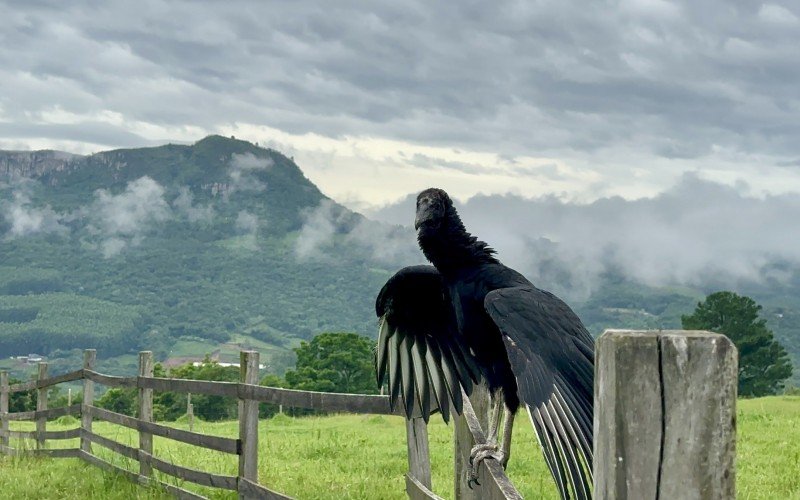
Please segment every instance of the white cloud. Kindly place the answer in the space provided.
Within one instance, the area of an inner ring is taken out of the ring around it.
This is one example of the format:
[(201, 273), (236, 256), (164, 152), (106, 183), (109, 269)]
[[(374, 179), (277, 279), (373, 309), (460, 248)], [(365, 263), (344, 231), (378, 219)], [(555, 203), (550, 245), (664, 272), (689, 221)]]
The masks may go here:
[(759, 18), (769, 23), (789, 25), (796, 25), (798, 22), (798, 17), (787, 8), (776, 4), (762, 4), (759, 10), (758, 15)]
[[(753, 195), (745, 182), (733, 187), (705, 180), (691, 174), (683, 177), (677, 185), (654, 197), (628, 201), (618, 197), (605, 198), (586, 204), (565, 202), (553, 197), (526, 199), (514, 196), (479, 196), (457, 205), (468, 230), (497, 250), (500, 260), (522, 272), (536, 283), (575, 298), (585, 298), (597, 286), (600, 276), (609, 269), (617, 270), (630, 279), (653, 285), (683, 285), (734, 284), (739, 281), (764, 282), (768, 279), (784, 279), (790, 275), (780, 270), (783, 265), (800, 271), (800, 235), (791, 229), (800, 217), (800, 194)], [(413, 219), (413, 196), (376, 212), (372, 216), (389, 222), (410, 224)]]
[(301, 229), (295, 242), (295, 254), (300, 261), (312, 259), (321, 260), (325, 258), (324, 250), (331, 245), (338, 226), (342, 221), (342, 214), (334, 202), (324, 199), (319, 206), (306, 212), (304, 224)]
[(190, 189), (183, 185), (179, 190), (178, 196), (173, 200), (172, 205), (176, 212), (186, 217), (192, 223), (202, 222), (209, 223), (213, 220), (215, 214), (213, 206), (210, 203), (204, 206), (194, 205), (194, 198)]
[(337, 242), (349, 246), (353, 250), (361, 252), (365, 258), (380, 264), (398, 266), (421, 263), (424, 259), (416, 244), (414, 232), (407, 227), (392, 225), (374, 221), (343, 211), (341, 206), (329, 200), (324, 200), (316, 207), (306, 212), (305, 222), (298, 235), (295, 245), (295, 255), (300, 260), (313, 260), (324, 261), (329, 258), (328, 253)]
[(236, 229), (241, 232), (254, 234), (257, 232), (258, 228), (259, 221), (257, 216), (245, 210), (243, 210), (238, 213), (237, 218), (235, 224)]
[(268, 158), (260, 158), (250, 153), (232, 155), (228, 168), (229, 184), (229, 188), (224, 194), (225, 198), (238, 191), (249, 191), (260, 192), (267, 189), (267, 184), (258, 178), (256, 172), (268, 169), (272, 166), (272, 160)]
[[(11, 199), (0, 201), (0, 211), (10, 226), (5, 236), (7, 238), (12, 238), (51, 233), (64, 234), (68, 233), (68, 228), (62, 224), (63, 216), (57, 213), (48, 205), (41, 207), (36, 207), (31, 200), (33, 181), (25, 179), (15, 179), (7, 188), (11, 193)], [(5, 186), (0, 185), (0, 190)]]
[(115, 195), (104, 189), (96, 190), (95, 199), (85, 215), (91, 220), (87, 229), (101, 240), (101, 250), (106, 258), (116, 255), (129, 245), (138, 245), (149, 230), (159, 223), (167, 221), (172, 215), (170, 208), (164, 197), (165, 191), (161, 185), (149, 177), (145, 176), (128, 183), (124, 192)]

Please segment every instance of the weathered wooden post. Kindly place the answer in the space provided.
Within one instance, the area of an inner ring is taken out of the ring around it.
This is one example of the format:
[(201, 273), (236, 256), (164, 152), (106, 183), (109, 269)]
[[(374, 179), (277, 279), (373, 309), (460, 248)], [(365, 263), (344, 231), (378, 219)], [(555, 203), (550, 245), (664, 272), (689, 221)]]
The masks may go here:
[[(152, 474), (152, 465), (149, 459), (153, 453), (153, 438), (151, 433), (143, 432), (140, 428), (139, 433), (139, 473), (140, 479), (148, 480)], [(138, 393), (138, 420), (148, 422), (153, 422), (153, 390), (141, 388), (141, 384)], [(139, 354), (139, 368), (138, 373), (139, 377), (153, 377), (154, 369), (152, 351), (141, 351)]]
[(193, 431), (193, 424), (194, 418), (193, 409), (193, 405), (191, 402), (191, 393), (187, 393), (187, 416), (189, 431)]
[[(469, 460), (471, 450), (476, 443), (471, 432), (465, 417), (461, 416), (454, 416), (454, 497), (458, 499), (471, 500), (477, 500), (481, 498), (481, 493), (474, 489), (469, 488), (468, 481), (469, 481), (468, 472), (471, 468)], [(474, 387), (470, 400), (473, 409), (482, 429), (488, 431), (490, 400), (488, 389), (483, 383)]]
[(7, 371), (0, 371), (0, 452), (6, 453), (6, 447), (10, 447), (10, 442), (8, 434), (9, 430), (9, 422), (8, 418), (9, 404), (9, 379)]
[[(92, 416), (88, 407), (93, 405), (94, 397), (94, 382), (89, 380), (84, 373), (83, 384), (83, 393), (81, 407), (81, 427), (80, 448), (83, 452), (91, 454), (91, 442), (84, 433), (92, 433)], [(87, 348), (84, 352), (83, 370), (93, 370), (96, 359), (96, 350)]]
[(737, 351), (731, 341), (723, 335), (699, 331), (638, 331), (608, 330), (597, 340), (595, 395), (594, 436), (595, 499), (735, 499), (735, 411), (737, 380)]
[[(46, 422), (47, 420), (45, 416), (38, 416), (36, 419), (36, 450), (44, 449), (46, 443), (44, 435), (46, 431)], [(38, 412), (47, 410), (48, 406), (48, 399), (47, 395), (48, 391), (48, 387), (41, 387), (37, 389), (37, 398), (36, 411)], [(47, 378), (48, 366), (46, 362), (38, 362), (38, 381), (42, 381)]]
[[(239, 437), (241, 444), (241, 453), (239, 457), (239, 468), (238, 472), (239, 480), (254, 483), (258, 483), (258, 402), (254, 400), (244, 399), (240, 396), (238, 405), (239, 417)], [(259, 385), (259, 353), (255, 351), (241, 351), (240, 356), (240, 382), (244, 384)], [(243, 485), (239, 486), (239, 499), (249, 498), (244, 491)]]
[(407, 440), (407, 450), (409, 469), (406, 480), (407, 485), (406, 489), (411, 498), (415, 498), (414, 494), (418, 491), (419, 487), (414, 487), (414, 482), (430, 491), (432, 487), (431, 471), (427, 425), (421, 417), (406, 420)]

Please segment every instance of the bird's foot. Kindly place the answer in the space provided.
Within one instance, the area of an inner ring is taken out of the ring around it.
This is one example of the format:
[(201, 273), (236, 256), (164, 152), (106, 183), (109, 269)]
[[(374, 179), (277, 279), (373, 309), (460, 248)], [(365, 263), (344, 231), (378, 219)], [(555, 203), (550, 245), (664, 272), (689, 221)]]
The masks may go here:
[(505, 468), (507, 464), (507, 453), (500, 449), (496, 443), (491, 443), (478, 444), (471, 449), (470, 458), (470, 463), (471, 467), (469, 473), (468, 485), (472, 490), (473, 484), (481, 486), (478, 480), (478, 472), (480, 464), (486, 459), (491, 458), (497, 460)]

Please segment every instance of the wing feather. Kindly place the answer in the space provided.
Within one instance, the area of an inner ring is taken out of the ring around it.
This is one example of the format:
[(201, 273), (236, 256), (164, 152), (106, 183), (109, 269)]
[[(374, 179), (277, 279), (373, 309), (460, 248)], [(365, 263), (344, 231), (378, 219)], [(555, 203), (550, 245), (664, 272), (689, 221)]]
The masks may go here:
[(594, 345), (591, 336), (571, 309), (554, 295), (530, 286), (494, 290), (487, 295), (484, 304), (488, 313), (502, 334), (511, 367), (517, 381), (518, 395), (522, 403), (526, 405), (547, 463), (563, 499), (591, 499), (592, 474)]
[(461, 391), (471, 395), (473, 385), (480, 380), (480, 373), (468, 348), (462, 346), (449, 297), (441, 276), (432, 266), (412, 266), (400, 270), (386, 282), (376, 299), (376, 313), (380, 319), (377, 345), (375, 349), (375, 367), (379, 387), (388, 379), (390, 403), (393, 411), (401, 397), (403, 412), (407, 418), (421, 415), (427, 422), (432, 412), (440, 410), (445, 421), (449, 421), (451, 411), (460, 414), (463, 406)]

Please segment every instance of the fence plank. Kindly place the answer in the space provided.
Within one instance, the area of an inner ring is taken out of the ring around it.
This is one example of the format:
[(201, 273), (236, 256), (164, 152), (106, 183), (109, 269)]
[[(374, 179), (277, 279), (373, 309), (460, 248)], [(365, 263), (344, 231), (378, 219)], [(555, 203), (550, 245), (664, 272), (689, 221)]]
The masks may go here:
[(136, 418), (114, 412), (101, 408), (93, 406), (87, 406), (83, 410), (92, 416), (108, 422), (113, 423), (136, 430), (138, 430), (138, 421)]
[(234, 382), (205, 381), (197, 380), (180, 379), (149, 377), (138, 377), (137, 386), (141, 389), (150, 389), (161, 392), (174, 391), (172, 392), (193, 393), (221, 396), (235, 398), (239, 396), (239, 384)]
[(118, 442), (100, 435), (81, 429), (81, 436), (87, 441), (99, 445), (115, 452), (130, 459), (138, 460), (139, 456), (139, 450), (135, 448)]
[(12, 456), (34, 456), (54, 458), (73, 458), (77, 457), (80, 450), (76, 448), (64, 449), (36, 449), (32, 450), (28, 449), (17, 449), (3, 446), (0, 450), (5, 454)]
[(734, 345), (723, 335), (692, 331), (658, 331), (654, 332), (607, 330), (597, 342), (597, 377), (595, 389), (595, 494), (598, 499), (637, 498), (731, 499), (735, 497), (735, 407), (737, 376), (737, 355)]
[[(47, 417), (41, 416), (41, 412), (48, 410), (48, 390), (45, 386), (37, 390), (37, 400), (36, 409), (38, 416), (36, 420), (36, 429), (37, 433), (36, 448), (38, 450), (44, 449), (46, 445), (46, 441), (43, 436), (46, 430)], [(42, 381), (47, 378), (48, 364), (45, 362), (38, 362), (38, 381)]]
[[(92, 349), (84, 350), (83, 369), (84, 373), (82, 402), (81, 411), (81, 429), (87, 432), (91, 433), (92, 429), (92, 414), (85, 409), (92, 406), (94, 399), (94, 382), (89, 379), (85, 376), (87, 372), (93, 370), (96, 359), (96, 350)], [(91, 454), (91, 443), (81, 436), (80, 449), (88, 454)]]
[(444, 500), (434, 493), (427, 487), (422, 484), (409, 474), (406, 474), (405, 478), (406, 482), (406, 492), (409, 499), (414, 500)]
[[(138, 417), (139, 422), (153, 422), (153, 389), (140, 388), (138, 392)], [(154, 370), (152, 351), (141, 351), (139, 354), (139, 377), (152, 377)], [(153, 435), (137, 426), (139, 434), (139, 448), (141, 453), (151, 456), (153, 452)], [(151, 464), (146, 461), (140, 460), (140, 476), (147, 478), (151, 477), (152, 471)]]
[(62, 383), (82, 379), (83, 377), (83, 369), (66, 373), (56, 376), (43, 379), (35, 379), (28, 382), (15, 384), (9, 387), (9, 392), (13, 393), (20, 392), (48, 387)]
[(239, 441), (235, 439), (196, 433), (174, 428), (152, 422), (144, 422), (129, 416), (92, 406), (86, 409), (93, 417), (146, 433), (205, 448), (232, 454), (238, 454), (240, 449)]
[(239, 398), (254, 399), (261, 402), (277, 404), (287, 407), (301, 408), (335, 412), (339, 411), (351, 413), (382, 414), (388, 415), (394, 414), (406, 416), (400, 408), (395, 413), (390, 410), (388, 396), (329, 393), (278, 388), (253, 385), (241, 385)]
[(269, 489), (257, 483), (248, 480), (244, 478), (238, 478), (239, 483), (238, 486), (238, 491), (243, 494), (248, 498), (255, 498), (269, 500), (290, 500), (293, 498)]
[(49, 440), (53, 439), (58, 440), (79, 438), (80, 434), (80, 428), (58, 431), (45, 431), (43, 436), (39, 436), (37, 431), (0, 431), (0, 437), (4, 436), (9, 438), (22, 439), (40, 439)]
[(145, 422), (139, 422), (137, 427), (141, 430), (154, 435), (197, 446), (226, 453), (234, 454), (238, 454), (240, 449), (239, 439), (235, 439), (209, 435), (178, 429), (155, 423)]
[(237, 478), (233, 476), (214, 474), (185, 467), (161, 460), (145, 452), (140, 450), (139, 455), (139, 462), (148, 464), (151, 470), (153, 468), (174, 477), (195, 483), (200, 485), (231, 490), (237, 490)]
[(9, 392), (14, 393), (45, 388), (62, 383), (82, 379), (85, 371), (81, 369), (66, 373), (57, 376), (41, 379), (35, 379), (27, 382), (14, 384), (9, 387)]
[(33, 411), (9, 413), (7, 419), (13, 421), (30, 421), (37, 420), (41, 418), (47, 419), (51, 419), (66, 415), (81, 415), (81, 404), (74, 404), (70, 406), (44, 410), (42, 411)]
[(407, 451), (410, 476), (428, 489), (432, 489), (431, 471), (427, 425), (422, 418), (413, 418), (406, 421), (407, 441)]
[(137, 387), (138, 377), (134, 376), (132, 377), (112, 376), (99, 373), (92, 370), (84, 370), (84, 377), (96, 383), (110, 387), (129, 387), (127, 388)]
[(37, 382), (35, 379), (27, 382), (23, 382), (15, 384), (9, 385), (9, 392), (12, 393), (23, 392), (37, 389)]
[[(240, 399), (238, 404), (239, 416), (239, 439), (241, 443), (241, 453), (239, 457), (239, 463), (238, 476), (254, 483), (258, 483), (258, 402), (251, 399)], [(259, 369), (259, 353), (255, 351), (241, 351), (240, 356), (240, 383), (256, 385), (258, 381)], [(245, 491), (239, 491), (239, 499), (254, 498)]]
[(4, 447), (8, 447), (9, 443), (9, 439), (7, 435), (9, 428), (8, 412), (9, 410), (9, 379), (7, 371), (0, 371), (0, 434), (0, 446)]

